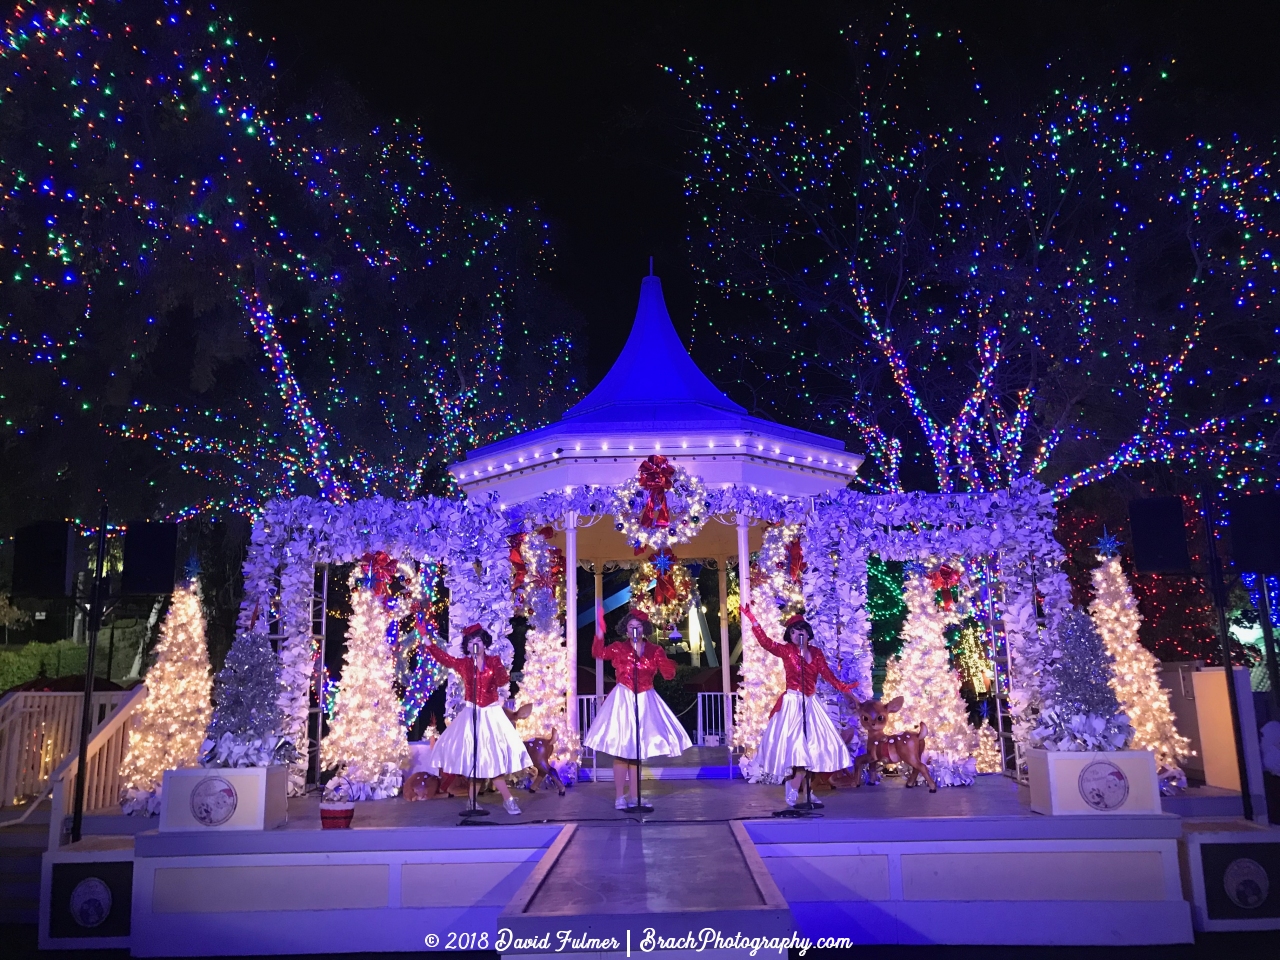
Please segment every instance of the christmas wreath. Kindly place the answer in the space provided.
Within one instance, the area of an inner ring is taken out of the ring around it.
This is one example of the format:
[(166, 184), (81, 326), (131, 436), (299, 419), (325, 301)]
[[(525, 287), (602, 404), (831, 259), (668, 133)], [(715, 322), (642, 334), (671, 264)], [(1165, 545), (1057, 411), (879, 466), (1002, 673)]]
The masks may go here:
[(667, 629), (687, 614), (692, 597), (693, 583), (689, 572), (668, 547), (655, 552), (637, 567), (631, 578), (631, 604), (633, 608), (643, 611), (654, 624)]
[(611, 506), (618, 530), (622, 532), (637, 555), (647, 549), (660, 550), (691, 540), (706, 521), (709, 506), (706, 491), (700, 480), (663, 456), (654, 454), (640, 464), (637, 475), (616, 489)]

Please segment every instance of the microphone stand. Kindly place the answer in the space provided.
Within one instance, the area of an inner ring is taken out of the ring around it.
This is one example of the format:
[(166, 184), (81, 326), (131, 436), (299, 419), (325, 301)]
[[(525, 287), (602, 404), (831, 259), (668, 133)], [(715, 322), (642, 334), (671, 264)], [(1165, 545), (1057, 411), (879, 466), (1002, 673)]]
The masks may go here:
[[(774, 812), (772, 816), (782, 818), (798, 818), (822, 816), (814, 812), (817, 808), (812, 799), (811, 785), (812, 781), (812, 771), (806, 767), (805, 774), (806, 799), (798, 802), (793, 806)], [(805, 660), (804, 655), (808, 643), (802, 646), (797, 645), (800, 679), (800, 689), (802, 720), (802, 736), (804, 744), (808, 747), (807, 714), (807, 697), (805, 693)]]
[(639, 701), (638, 653), (635, 642), (631, 641), (631, 645), (633, 660), (633, 672), (632, 676), (635, 711), (636, 749), (636, 808), (642, 813), (646, 812), (642, 798), (641, 785), (642, 760), (640, 714)]
[[(472, 654), (473, 673), (472, 692), (472, 700), (473, 756), (468, 807), (462, 813), (464, 823), (471, 818), (489, 816), (489, 811), (478, 806), (478, 784), (477, 780), (478, 764), (478, 737), (479, 715), (478, 692), (480, 668)], [(480, 662), (483, 664), (483, 653)]]

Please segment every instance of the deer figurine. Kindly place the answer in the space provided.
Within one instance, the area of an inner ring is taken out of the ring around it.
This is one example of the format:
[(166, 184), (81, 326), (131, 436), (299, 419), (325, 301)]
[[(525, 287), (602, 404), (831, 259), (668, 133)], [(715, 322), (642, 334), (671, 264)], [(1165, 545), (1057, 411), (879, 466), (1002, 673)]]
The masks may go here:
[[(553, 727), (549, 736), (533, 738), (524, 741), (524, 746), (529, 754), (535, 771), (530, 783), (529, 792), (536, 792), (544, 779), (548, 779), (555, 784), (559, 796), (564, 797), (566, 792), (564, 783), (550, 761), (555, 751), (557, 732)], [(515, 710), (503, 709), (513, 726), (518, 720), (526, 719), (532, 713), (532, 704), (525, 703)]]
[(903, 705), (903, 697), (897, 696), (885, 704), (877, 700), (855, 701), (861, 722), (866, 731), (866, 752), (858, 756), (855, 762), (853, 777), (853, 787), (860, 786), (862, 770), (869, 765), (875, 765), (873, 769), (886, 762), (907, 764), (912, 771), (906, 782), (906, 787), (915, 787), (921, 775), (929, 787), (930, 794), (937, 792), (937, 784), (922, 759), (927, 731), (926, 725), (921, 721), (916, 731), (906, 731), (891, 735), (886, 734), (885, 727), (889, 714), (899, 711)]

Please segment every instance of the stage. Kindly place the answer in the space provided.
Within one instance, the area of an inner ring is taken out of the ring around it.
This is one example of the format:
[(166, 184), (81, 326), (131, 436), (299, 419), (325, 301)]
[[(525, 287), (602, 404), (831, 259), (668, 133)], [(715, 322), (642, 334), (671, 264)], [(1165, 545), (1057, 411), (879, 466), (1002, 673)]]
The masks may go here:
[[(92, 838), (50, 856), (60, 864), (106, 852), (131, 863), (131, 928), (124, 943), (138, 956), (217, 955), (478, 948), (525, 956), (553, 953), (560, 931), (573, 931), (568, 953), (608, 952), (608, 943), (637, 945), (646, 930), (673, 939), (710, 928), (727, 937), (846, 937), (856, 943), (1127, 944), (1189, 942), (1193, 934), (1177, 856), (1185, 822), (1178, 816), (1041, 816), (1029, 812), (1027, 791), (1001, 776), (983, 776), (972, 787), (909, 791), (898, 778), (860, 789), (820, 793), (826, 807), (813, 819), (775, 819), (770, 814), (783, 807), (782, 788), (729, 780), (645, 780), (643, 791), (656, 810), (646, 816), (614, 810), (612, 783), (579, 783), (562, 798), (552, 790), (515, 793), (524, 811), (512, 818), (491, 793), (481, 799), (490, 814), (474, 826), (459, 826), (464, 799), (370, 801), (358, 804), (351, 830), (320, 830), (318, 799), (291, 800), (287, 825), (266, 832), (138, 833), (132, 842)], [(46, 910), (41, 933), (44, 946), (88, 946), (50, 936)]]

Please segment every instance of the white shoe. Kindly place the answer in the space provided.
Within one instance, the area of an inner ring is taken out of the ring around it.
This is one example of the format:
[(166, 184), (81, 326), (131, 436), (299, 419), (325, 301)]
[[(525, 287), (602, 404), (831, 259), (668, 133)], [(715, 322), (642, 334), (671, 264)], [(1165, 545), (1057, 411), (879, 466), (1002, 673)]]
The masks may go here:
[(788, 806), (795, 806), (799, 799), (798, 791), (792, 787), (790, 783), (786, 783), (785, 790), (786, 802)]
[(521, 814), (521, 810), (513, 797), (504, 801), (503, 805), (506, 812), (511, 815), (515, 816)]
[(630, 809), (630, 803), (629, 799), (625, 797), (622, 797), (615, 800), (615, 810), (624, 811)]

